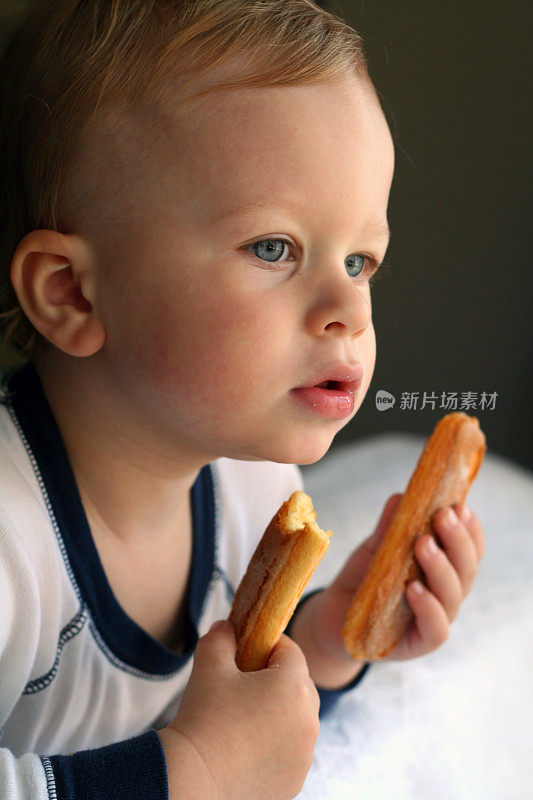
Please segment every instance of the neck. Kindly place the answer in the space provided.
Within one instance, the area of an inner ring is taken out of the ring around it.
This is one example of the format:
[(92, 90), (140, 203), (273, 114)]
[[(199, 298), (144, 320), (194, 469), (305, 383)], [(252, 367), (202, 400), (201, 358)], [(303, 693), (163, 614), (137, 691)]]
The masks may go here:
[(139, 544), (147, 540), (159, 540), (175, 533), (177, 524), (188, 516), (190, 491), (204, 463), (190, 454), (171, 452), (146, 431), (151, 427), (135, 416), (135, 407), (111, 390), (87, 361), (68, 357), (53, 358), (43, 355), (34, 361), (46, 397), (59, 428), (76, 480), (90, 526), (125, 543)]

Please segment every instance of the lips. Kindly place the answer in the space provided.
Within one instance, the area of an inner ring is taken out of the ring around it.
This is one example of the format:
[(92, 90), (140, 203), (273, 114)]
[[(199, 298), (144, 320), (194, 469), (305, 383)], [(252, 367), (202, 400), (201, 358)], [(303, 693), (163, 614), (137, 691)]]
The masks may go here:
[(361, 364), (349, 364), (337, 363), (326, 367), (312, 377), (309, 382), (306, 382), (295, 388), (320, 388), (335, 391), (345, 391), (353, 393), (358, 390), (362, 382), (364, 370)]

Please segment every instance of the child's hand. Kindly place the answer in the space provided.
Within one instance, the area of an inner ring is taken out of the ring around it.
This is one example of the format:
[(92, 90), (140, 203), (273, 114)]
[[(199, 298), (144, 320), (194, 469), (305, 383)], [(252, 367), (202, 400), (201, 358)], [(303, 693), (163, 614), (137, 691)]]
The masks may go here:
[[(480, 521), (464, 503), (442, 508), (433, 516), (432, 527), (442, 546), (438, 545), (433, 537), (426, 535), (417, 540), (414, 550), (416, 558), (425, 575), (427, 588), (418, 582), (411, 583), (407, 588), (406, 595), (407, 601), (415, 617), (414, 623), (408, 628), (405, 635), (388, 657), (393, 660), (402, 660), (426, 654), (438, 648), (448, 637), (450, 623), (458, 616), (461, 603), (471, 590), (484, 550), (484, 534)], [(417, 586), (422, 588), (421, 595), (416, 592)]]
[(249, 800), (254, 797), (263, 800), (289, 800), (299, 793), (312, 763), (314, 749), (319, 729), (319, 696), (309, 672), (305, 658), (299, 646), (284, 634), (271, 654), (267, 668), (256, 672), (240, 672), (235, 663), (236, 643), (232, 625), (227, 622), (219, 629), (211, 630), (199, 640), (195, 653), (193, 670), (177, 716), (160, 734), (168, 735), (173, 731), (186, 738), (186, 744), (204, 775), (198, 785), (207, 788), (201, 796), (221, 800)]
[[(422, 536), (415, 544), (415, 556), (424, 574), (427, 586), (422, 587), (422, 593), (418, 595), (412, 582), (407, 588), (406, 599), (415, 617), (403, 638), (384, 660), (403, 660), (427, 654), (441, 646), (449, 635), (449, 625), (458, 615), (461, 603), (471, 589), (484, 549), (484, 533), (478, 518), (464, 505), (459, 504), (453, 507), (458, 516), (452, 514), (452, 521), (447, 520), (450, 507), (440, 508), (433, 517), (432, 526), (442, 545), (433, 552), (428, 545), (435, 540), (429, 536)], [(341, 630), (349, 605), (382, 538), (393, 512), (403, 495), (397, 493), (388, 499), (374, 533), (353, 553), (330, 586), (302, 607), (302, 614), (309, 607), (307, 622), (314, 634), (306, 641), (313, 641), (321, 654), (314, 659), (318, 664), (326, 656), (342, 670), (346, 671), (349, 656), (344, 648), (341, 636)], [(304, 648), (309, 663), (312, 655)], [(320, 681), (317, 675), (312, 675), (319, 686)]]

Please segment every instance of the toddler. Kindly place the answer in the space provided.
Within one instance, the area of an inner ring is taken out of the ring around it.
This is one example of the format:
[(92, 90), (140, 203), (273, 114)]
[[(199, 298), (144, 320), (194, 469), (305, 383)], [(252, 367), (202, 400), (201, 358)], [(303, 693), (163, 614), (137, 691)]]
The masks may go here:
[[(282, 502), (303, 485), (298, 465), (314, 463), (327, 452), (336, 434), (353, 419), (369, 387), (376, 358), (370, 287), (388, 246), (387, 207), (394, 162), (393, 143), (355, 30), (308, 0), (49, 0), (32, 4), (3, 54), (0, 134), (2, 151), (0, 305), (4, 344), (17, 359), (3, 375), (0, 414), (0, 793), (4, 799), (285, 800), (297, 796), (311, 766), (320, 720), (342, 693), (354, 689), (370, 665), (351, 660), (339, 635), (346, 610), (400, 495), (389, 497), (373, 534), (353, 552), (331, 585), (304, 597), (264, 670), (242, 674), (235, 665), (235, 638), (227, 619), (233, 596), (263, 530)], [(427, 584), (413, 583), (405, 592), (415, 620), (389, 659), (423, 656), (443, 643), (475, 576), (484, 546), (478, 518), (463, 505), (438, 511), (433, 522), (439, 546), (422, 536), (415, 550)]]

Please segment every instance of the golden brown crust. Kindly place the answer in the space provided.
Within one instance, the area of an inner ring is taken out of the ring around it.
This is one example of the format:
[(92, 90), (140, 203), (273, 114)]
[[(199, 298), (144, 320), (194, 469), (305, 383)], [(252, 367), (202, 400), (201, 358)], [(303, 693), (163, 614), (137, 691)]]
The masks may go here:
[(237, 590), (229, 618), (233, 625), (237, 641), (236, 664), (243, 671), (253, 671), (266, 667), (270, 654), (286, 627), (309, 579), (328, 548), (331, 531), (323, 532), (315, 523), (316, 517), (311, 500), (304, 492), (296, 491), (281, 507), (271, 521), (257, 547)]
[(415, 541), (424, 534), (433, 535), (431, 520), (438, 508), (463, 502), (470, 486), (480, 467), (486, 447), (485, 437), (480, 429), (478, 420), (463, 413), (451, 413), (440, 420), (428, 440), (406, 490), (389, 523), (387, 530), (349, 607), (342, 633), (345, 646), (354, 659), (376, 660), (385, 657), (399, 642), (413, 616), (404, 596), (406, 585), (417, 578), (423, 580), (423, 574), (415, 559), (413, 550)]

